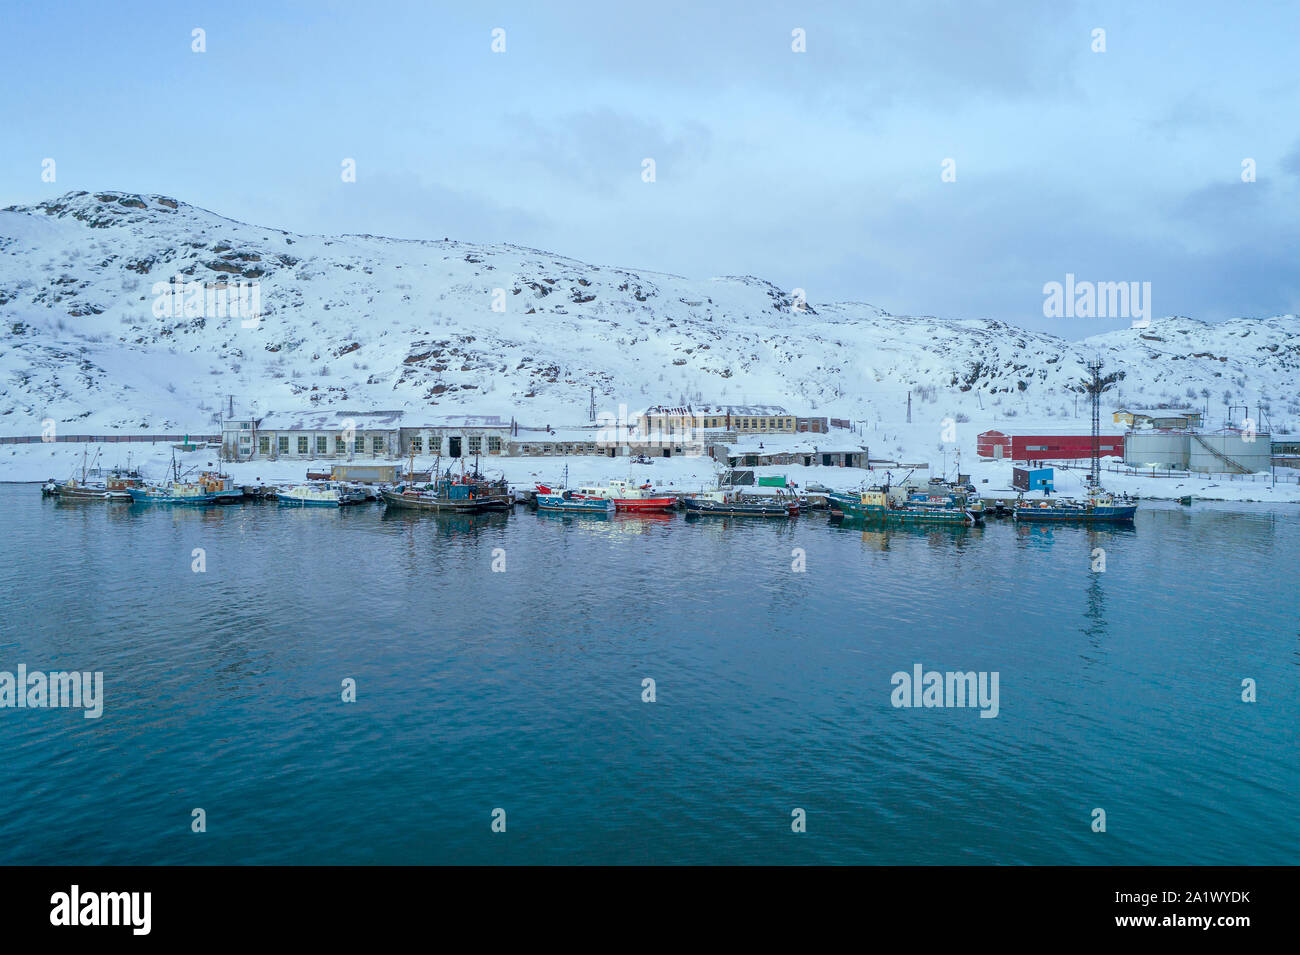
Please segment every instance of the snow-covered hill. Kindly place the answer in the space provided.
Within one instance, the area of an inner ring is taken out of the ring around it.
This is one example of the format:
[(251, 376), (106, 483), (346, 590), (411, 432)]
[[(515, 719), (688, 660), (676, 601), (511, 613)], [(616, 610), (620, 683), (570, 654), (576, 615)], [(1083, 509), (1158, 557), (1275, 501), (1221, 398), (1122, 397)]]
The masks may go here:
[[(0, 210), (0, 434), (38, 434), (46, 417), (64, 431), (204, 431), (230, 394), (240, 414), (321, 406), (472, 411), (515, 416), (527, 424), (585, 422), (593, 385), (598, 412), (683, 399), (731, 403), (778, 402), (796, 413), (825, 414), (873, 423), (899, 421), (910, 389), (918, 414), (989, 420), (1066, 417), (1077, 426), (1072, 391), (1089, 356), (1099, 355), (1118, 383), (1109, 403), (1208, 405), (1215, 422), (1229, 404), (1266, 404), (1274, 431), (1300, 427), (1300, 319), (1290, 316), (1212, 324), (1174, 317), (1074, 342), (997, 322), (893, 316), (867, 304), (799, 304), (794, 293), (753, 277), (697, 279), (585, 263), (518, 246), (396, 240), (372, 236), (308, 237), (241, 223), (162, 196), (76, 192), (44, 203)], [(197, 314), (158, 315), (156, 288), (178, 276), (187, 283), (258, 282), (260, 321)]]

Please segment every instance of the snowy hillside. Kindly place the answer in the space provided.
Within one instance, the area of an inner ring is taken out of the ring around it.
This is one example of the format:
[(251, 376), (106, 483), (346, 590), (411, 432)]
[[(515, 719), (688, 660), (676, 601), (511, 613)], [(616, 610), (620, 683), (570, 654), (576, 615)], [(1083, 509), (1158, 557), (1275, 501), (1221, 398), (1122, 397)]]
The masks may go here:
[[(589, 264), (513, 245), (483, 246), (444, 240), (414, 242), (370, 236), (308, 237), (240, 223), (163, 196), (71, 193), (41, 204), (0, 210), (0, 318), (6, 333), (0, 352), (0, 434), (39, 434), (42, 419), (53, 418), (63, 432), (207, 431), (227, 394), (241, 414), (322, 406), (495, 413), (531, 424), (584, 422), (593, 385), (598, 412), (686, 400), (781, 403), (794, 413), (826, 414), (874, 424), (901, 420), (908, 389), (921, 418), (993, 421), (1075, 417), (1073, 392), (1087, 357), (1098, 353), (1118, 382), (1109, 403), (1207, 405), (1217, 427), (1227, 404), (1266, 404), (1274, 431), (1300, 427), (1300, 320), (1293, 316), (1212, 325), (1177, 317), (1074, 342), (993, 322), (893, 316), (866, 304), (798, 305), (792, 293), (754, 277), (697, 279)], [(154, 287), (175, 277), (200, 284), (258, 282), (262, 318), (257, 323), (199, 314), (160, 315)]]

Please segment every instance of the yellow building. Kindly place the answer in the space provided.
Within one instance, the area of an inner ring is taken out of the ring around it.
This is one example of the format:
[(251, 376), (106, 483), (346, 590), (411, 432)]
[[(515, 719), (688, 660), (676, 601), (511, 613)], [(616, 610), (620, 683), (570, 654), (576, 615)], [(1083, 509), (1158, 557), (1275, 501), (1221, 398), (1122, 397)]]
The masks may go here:
[(715, 430), (742, 433), (796, 433), (798, 419), (781, 407), (769, 405), (683, 406), (673, 407), (660, 405), (648, 408), (636, 415), (635, 420), (641, 434), (670, 432)]
[(1113, 423), (1126, 426), (1131, 429), (1145, 429), (1149, 428), (1178, 430), (1201, 427), (1203, 420), (1203, 412), (1187, 409), (1152, 409), (1148, 410), (1128, 409), (1119, 409), (1113, 413)]

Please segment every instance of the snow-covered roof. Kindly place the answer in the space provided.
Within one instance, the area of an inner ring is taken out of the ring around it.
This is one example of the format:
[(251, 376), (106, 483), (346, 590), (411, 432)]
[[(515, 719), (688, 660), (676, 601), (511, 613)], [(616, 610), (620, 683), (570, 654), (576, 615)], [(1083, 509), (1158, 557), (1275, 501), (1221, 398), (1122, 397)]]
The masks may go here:
[(342, 431), (350, 427), (355, 430), (390, 430), (400, 428), (404, 412), (399, 410), (391, 411), (352, 411), (328, 409), (283, 412), (277, 411), (270, 412), (259, 421), (259, 430), (288, 431)]
[(521, 427), (513, 440), (520, 442), (560, 444), (579, 443), (595, 443), (599, 441), (606, 441), (617, 437), (616, 428), (595, 428), (565, 427), (553, 428), (550, 433), (543, 429), (527, 429)]
[(670, 406), (662, 405), (651, 406), (637, 413), (636, 417), (652, 415), (670, 415), (674, 416), (701, 415), (764, 416), (787, 416), (791, 414), (779, 405), (727, 405), (705, 404), (701, 405)]
[(491, 428), (509, 429), (510, 423), (495, 415), (459, 415), (427, 416), (420, 413), (401, 410), (379, 411), (356, 411), (322, 409), (318, 410), (287, 412), (270, 411), (258, 424), (259, 430), (292, 431), (342, 431), (350, 424), (355, 430), (390, 430), (400, 428), (418, 429)]
[(1127, 413), (1132, 415), (1155, 418), (1166, 417), (1177, 417), (1200, 416), (1204, 413), (1200, 410), (1175, 408), (1161, 409), (1151, 409), (1121, 408), (1115, 413)]
[(404, 422), (403, 427), (413, 428), (509, 428), (511, 423), (496, 415), (467, 415), (424, 416)]

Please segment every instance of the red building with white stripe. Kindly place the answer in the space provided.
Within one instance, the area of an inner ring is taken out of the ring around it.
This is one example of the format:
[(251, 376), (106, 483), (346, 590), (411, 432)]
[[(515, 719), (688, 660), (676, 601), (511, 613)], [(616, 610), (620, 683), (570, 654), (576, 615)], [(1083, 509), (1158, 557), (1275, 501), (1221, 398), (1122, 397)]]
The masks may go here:
[[(1021, 461), (1040, 461), (1091, 459), (1093, 438), (1088, 434), (1052, 435), (1008, 435), (999, 431), (987, 431), (977, 436), (977, 452), (981, 458)], [(1124, 435), (1099, 435), (1099, 451), (1101, 457), (1122, 457), (1124, 452)]]

